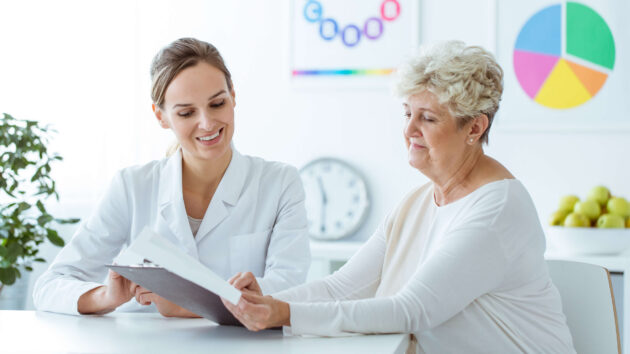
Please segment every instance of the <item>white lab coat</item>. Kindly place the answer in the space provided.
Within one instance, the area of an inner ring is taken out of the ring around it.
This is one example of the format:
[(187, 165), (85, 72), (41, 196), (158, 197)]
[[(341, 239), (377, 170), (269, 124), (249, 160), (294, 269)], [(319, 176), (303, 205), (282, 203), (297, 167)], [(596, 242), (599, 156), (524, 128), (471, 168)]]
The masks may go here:
[[(208, 207), (197, 234), (193, 237), (185, 209), (182, 191), (182, 161), (181, 150), (169, 158), (123, 169), (114, 177), (109, 189), (90, 217), (82, 223), (72, 239), (60, 252), (49, 268), (36, 282), (33, 293), (34, 303), (38, 310), (77, 314), (77, 301), (82, 294), (106, 282), (107, 265), (147, 226), (162, 235), (225, 279), (241, 271), (251, 271), (257, 278), (264, 294), (268, 294), (302, 283), (305, 279), (310, 263), (310, 256), (303, 188), (296, 168), (286, 165), (240, 154), (233, 148), (233, 157)], [(129, 310), (137, 309), (141, 306), (132, 299), (124, 308)]]

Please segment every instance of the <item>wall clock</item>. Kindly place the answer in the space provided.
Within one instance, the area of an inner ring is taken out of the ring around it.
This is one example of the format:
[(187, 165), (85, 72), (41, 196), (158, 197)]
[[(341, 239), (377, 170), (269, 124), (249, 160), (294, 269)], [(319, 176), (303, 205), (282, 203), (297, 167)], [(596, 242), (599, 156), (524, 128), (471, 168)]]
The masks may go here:
[(363, 224), (369, 208), (369, 198), (365, 179), (357, 170), (347, 163), (339, 159), (331, 158), (320, 158), (310, 162), (299, 171), (302, 179), (306, 195), (305, 202), (308, 220), (308, 230), (311, 237), (324, 240), (332, 240), (342, 238), (352, 234)]

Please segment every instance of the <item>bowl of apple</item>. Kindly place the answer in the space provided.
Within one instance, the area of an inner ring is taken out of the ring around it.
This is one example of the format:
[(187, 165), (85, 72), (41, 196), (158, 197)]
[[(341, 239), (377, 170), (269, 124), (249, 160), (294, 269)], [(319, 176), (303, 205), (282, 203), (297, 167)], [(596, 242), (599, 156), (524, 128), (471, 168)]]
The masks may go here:
[(548, 250), (553, 253), (576, 255), (612, 255), (621, 253), (630, 248), (630, 202), (623, 197), (612, 196), (608, 188), (601, 186), (595, 186), (588, 194), (586, 198), (582, 199), (574, 195), (570, 195), (562, 197), (556, 211), (550, 216), (548, 226), (545, 231), (547, 240)]

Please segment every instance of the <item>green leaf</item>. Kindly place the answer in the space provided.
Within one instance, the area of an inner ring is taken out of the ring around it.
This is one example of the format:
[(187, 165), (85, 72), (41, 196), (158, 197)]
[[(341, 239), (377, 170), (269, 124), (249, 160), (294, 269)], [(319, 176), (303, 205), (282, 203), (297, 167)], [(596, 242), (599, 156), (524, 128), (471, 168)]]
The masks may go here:
[(7, 257), (8, 253), (8, 252), (7, 248), (1, 245), (0, 246), (0, 258), (4, 258)]
[(27, 271), (31, 271), (32, 273), (33, 269), (33, 268), (29, 266), (24, 266), (24, 267)]
[(20, 202), (18, 205), (18, 209), (20, 213), (21, 212), (27, 210), (31, 208), (31, 205), (28, 203), (24, 202)]
[(16, 278), (16, 274), (13, 270), (13, 268), (0, 268), (0, 282), (1, 282), (6, 285), (11, 285), (15, 283)]
[(48, 223), (53, 220), (53, 217), (51, 215), (47, 214), (43, 214), (37, 218), (37, 224), (43, 227)]
[(57, 231), (56, 231), (52, 229), (46, 229), (47, 231), (47, 237), (51, 243), (52, 243), (57, 246), (61, 247), (65, 245), (65, 241), (58, 235)]
[(38, 209), (42, 214), (46, 214), (47, 213), (45, 208), (41, 200), (37, 200), (36, 205), (36, 206)]
[(41, 258), (35, 258), (34, 261), (37, 262), (45, 263), (46, 262), (45, 259)]
[(33, 182), (40, 178), (41, 176), (41, 168), (37, 169), (36, 171), (30, 180), (32, 182)]
[(60, 224), (74, 224), (80, 221), (80, 219), (78, 218), (70, 218), (66, 219), (55, 219), (56, 222)]
[(23, 255), (23, 250), (22, 246), (17, 243), (11, 243), (7, 248), (7, 259), (13, 262), (19, 257)]
[(12, 197), (15, 198), (15, 195), (14, 197), (13, 193), (18, 186), (18, 185), (17, 181), (13, 181), (12, 185), (6, 190), (4, 191)]
[[(14, 169), (17, 170), (22, 169), (28, 166), (29, 163), (27, 159), (23, 157), (15, 160), (14, 161)], [(25, 146), (19, 146), (22, 148)], [(24, 145), (23, 143), (20, 145)]]

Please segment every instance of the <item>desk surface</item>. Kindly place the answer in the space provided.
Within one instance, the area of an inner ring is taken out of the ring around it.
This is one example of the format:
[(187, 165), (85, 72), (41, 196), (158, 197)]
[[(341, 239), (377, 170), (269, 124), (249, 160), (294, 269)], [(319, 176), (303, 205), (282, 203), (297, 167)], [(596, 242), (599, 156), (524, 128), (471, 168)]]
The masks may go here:
[(403, 334), (379, 335), (366, 335), (332, 338), (310, 337), (284, 337), (281, 330), (269, 330), (258, 332), (250, 332), (242, 327), (219, 326), (205, 319), (193, 319), (165, 318), (158, 314), (138, 313), (118, 313), (101, 316), (74, 316), (32, 311), (0, 311), (0, 323), (1, 351), (13, 353), (17, 352), (46, 353), (54, 352), (95, 353), (175, 353), (179, 352), (192, 353), (200, 352), (209, 353), (361, 353), (369, 352), (380, 353), (404, 353), (408, 343), (409, 335)]

